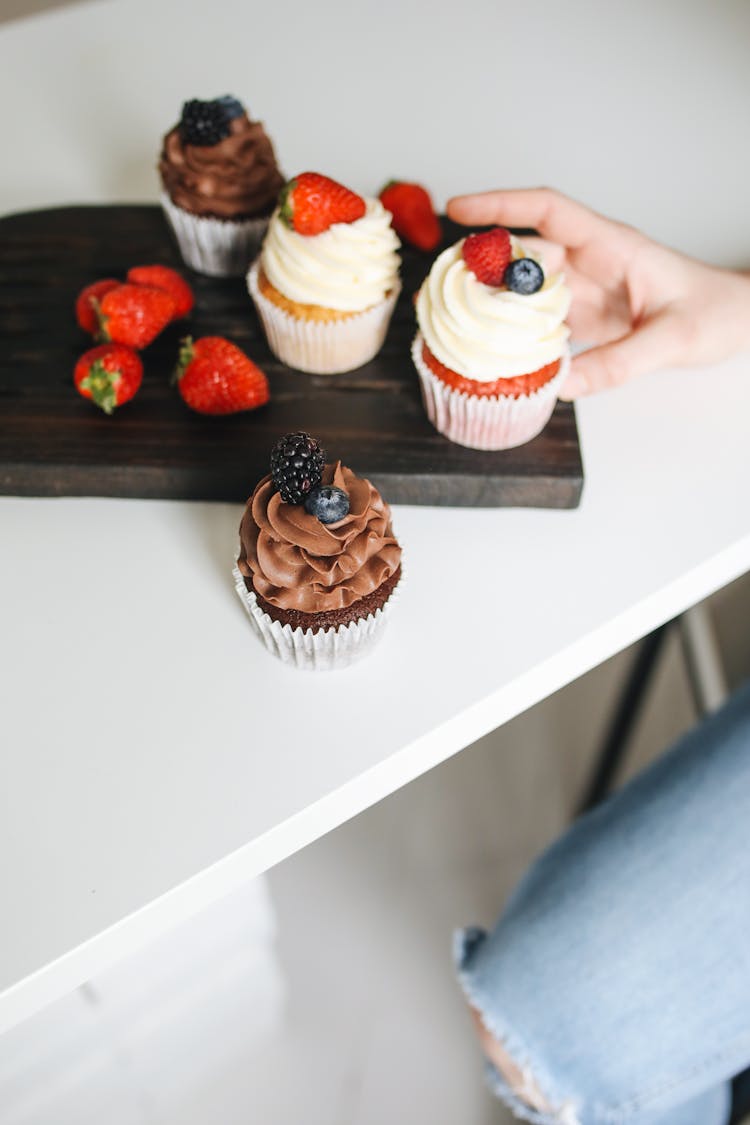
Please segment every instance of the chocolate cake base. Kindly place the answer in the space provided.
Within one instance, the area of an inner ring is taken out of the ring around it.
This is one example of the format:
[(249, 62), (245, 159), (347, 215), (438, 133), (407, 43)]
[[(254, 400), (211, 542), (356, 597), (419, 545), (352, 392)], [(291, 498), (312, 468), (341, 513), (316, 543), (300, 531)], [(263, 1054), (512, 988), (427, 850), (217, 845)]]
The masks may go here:
[(395, 572), (370, 594), (341, 609), (318, 613), (309, 613), (293, 610), (283, 610), (265, 600), (254, 588), (251, 578), (244, 578), (246, 588), (255, 596), (258, 605), (268, 616), (284, 625), (288, 624), (294, 629), (319, 631), (337, 627), (361, 620), (374, 613), (384, 605), (397, 585), (401, 575), (401, 566)]

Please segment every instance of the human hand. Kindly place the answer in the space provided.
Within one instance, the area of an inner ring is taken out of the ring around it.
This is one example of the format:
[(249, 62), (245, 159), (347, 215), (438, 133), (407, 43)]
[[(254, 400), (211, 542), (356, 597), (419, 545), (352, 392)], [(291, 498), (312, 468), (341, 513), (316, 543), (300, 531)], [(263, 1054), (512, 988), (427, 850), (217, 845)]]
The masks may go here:
[(563, 271), (574, 298), (568, 319), (574, 339), (593, 346), (575, 358), (560, 397), (570, 399), (624, 383), (635, 376), (667, 366), (713, 363), (750, 346), (750, 275), (710, 266), (660, 245), (633, 228), (606, 218), (551, 189), (494, 191), (457, 197), (448, 202), (447, 215), (465, 225), (497, 225), (535, 228), (542, 238), (524, 238), (524, 243), (541, 252), (547, 271)]

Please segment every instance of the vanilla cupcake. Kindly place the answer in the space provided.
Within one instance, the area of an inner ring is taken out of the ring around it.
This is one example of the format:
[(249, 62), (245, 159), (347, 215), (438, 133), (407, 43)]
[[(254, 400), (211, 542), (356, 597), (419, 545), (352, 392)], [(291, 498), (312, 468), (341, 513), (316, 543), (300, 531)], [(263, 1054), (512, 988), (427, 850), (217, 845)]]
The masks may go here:
[(326, 375), (351, 370), (368, 362), (381, 349), (400, 289), (398, 239), (391, 225), (391, 216), (378, 199), (362, 197), (321, 174), (301, 173), (283, 188), (259, 256), (248, 273), (248, 287), (265, 330), (271, 351), (281, 360), (300, 371)]
[(373, 485), (337, 461), (326, 464), (318, 441), (301, 432), (281, 437), (271, 456), (271, 474), (260, 481), (248, 502), (240, 526), (240, 550), (234, 574), (237, 592), (259, 637), (269, 651), (287, 663), (305, 669), (331, 669), (346, 666), (369, 651), (382, 634), (401, 575), (401, 549), (393, 533), (389, 508)]
[(214, 276), (243, 276), (259, 249), (284, 179), (277, 165), (272, 144), (260, 122), (251, 121), (242, 104), (233, 97), (225, 96), (209, 101), (192, 100), (184, 103), (180, 120), (164, 138), (159, 163), (159, 170), (163, 188), (161, 202), (187, 264), (197, 271)]
[(417, 297), (416, 310), (419, 329), (412, 346), (412, 356), (420, 379), (423, 401), (430, 421), (440, 433), (457, 443), (474, 449), (497, 450), (518, 446), (534, 438), (546, 425), (569, 369), (568, 328), (565, 322), (572, 298), (561, 273), (545, 277), (541, 263), (525, 251), (521, 243), (501, 227), (460, 240), (437, 257)]

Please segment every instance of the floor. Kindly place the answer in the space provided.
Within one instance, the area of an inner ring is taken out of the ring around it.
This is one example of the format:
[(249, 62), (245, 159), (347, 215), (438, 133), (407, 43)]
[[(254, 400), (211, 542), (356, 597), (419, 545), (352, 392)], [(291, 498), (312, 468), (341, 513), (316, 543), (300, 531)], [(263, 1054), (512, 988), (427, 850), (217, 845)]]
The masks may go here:
[[(183, 963), (174, 966), (174, 940), (102, 981), (95, 981), (21, 1027), (27, 1058), (43, 1032), (49, 1038), (57, 1023), (70, 1036), (72, 1004), (93, 1013), (108, 998), (121, 1012), (110, 1024), (114, 1065), (99, 1071), (99, 1106), (116, 1087), (107, 1074), (118, 1072), (118, 1115), (105, 1114), (111, 1125), (370, 1125), (427, 1121), (432, 1125), (506, 1125), (513, 1119), (483, 1086), (481, 1062), (451, 969), (450, 949), (453, 927), (469, 922), (490, 923), (528, 862), (568, 824), (610, 708), (633, 652), (625, 652), (274, 869), (266, 879), (189, 925), (177, 939)], [(694, 720), (678, 639), (670, 639), (632, 745), (630, 772), (658, 754)], [(78, 1082), (81, 1099), (92, 1094), (92, 1080), (66, 1064), (58, 1093), (13, 1101), (21, 1071), (10, 1067), (10, 1086), (3, 1086), (3, 1044), (0, 1040), (0, 1120), (11, 1125), (87, 1125), (105, 1118), (71, 1094), (71, 1082)], [(732, 684), (750, 674), (750, 644), (744, 624), (750, 615), (749, 576), (714, 597), (711, 605)], [(131, 1013), (127, 1040), (122, 1036), (124, 1003), (133, 1012), (132, 982), (138, 982), (142, 1000), (136, 1034)], [(264, 894), (269, 889), (279, 927), (274, 957)], [(199, 969), (190, 974), (187, 948), (192, 943), (200, 956)], [(133, 1092), (136, 1077), (143, 1091), (128, 1104), (121, 1091)], [(39, 1096), (50, 1078), (42, 1072), (35, 1075)], [(159, 999), (159, 1020), (153, 1018), (151, 996)], [(199, 986), (192, 1009), (184, 996)], [(253, 992), (253, 973), (263, 988)]]

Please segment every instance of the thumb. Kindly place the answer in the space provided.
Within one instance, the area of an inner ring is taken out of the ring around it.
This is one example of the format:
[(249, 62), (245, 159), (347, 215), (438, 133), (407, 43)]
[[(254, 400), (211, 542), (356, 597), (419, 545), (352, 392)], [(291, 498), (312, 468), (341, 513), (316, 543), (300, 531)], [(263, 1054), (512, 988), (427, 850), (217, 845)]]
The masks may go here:
[(572, 363), (571, 372), (562, 389), (560, 397), (566, 401), (620, 385), (642, 374), (672, 365), (679, 360), (682, 342), (679, 318), (672, 313), (665, 312), (645, 321), (634, 331), (618, 340), (588, 350), (575, 357)]

